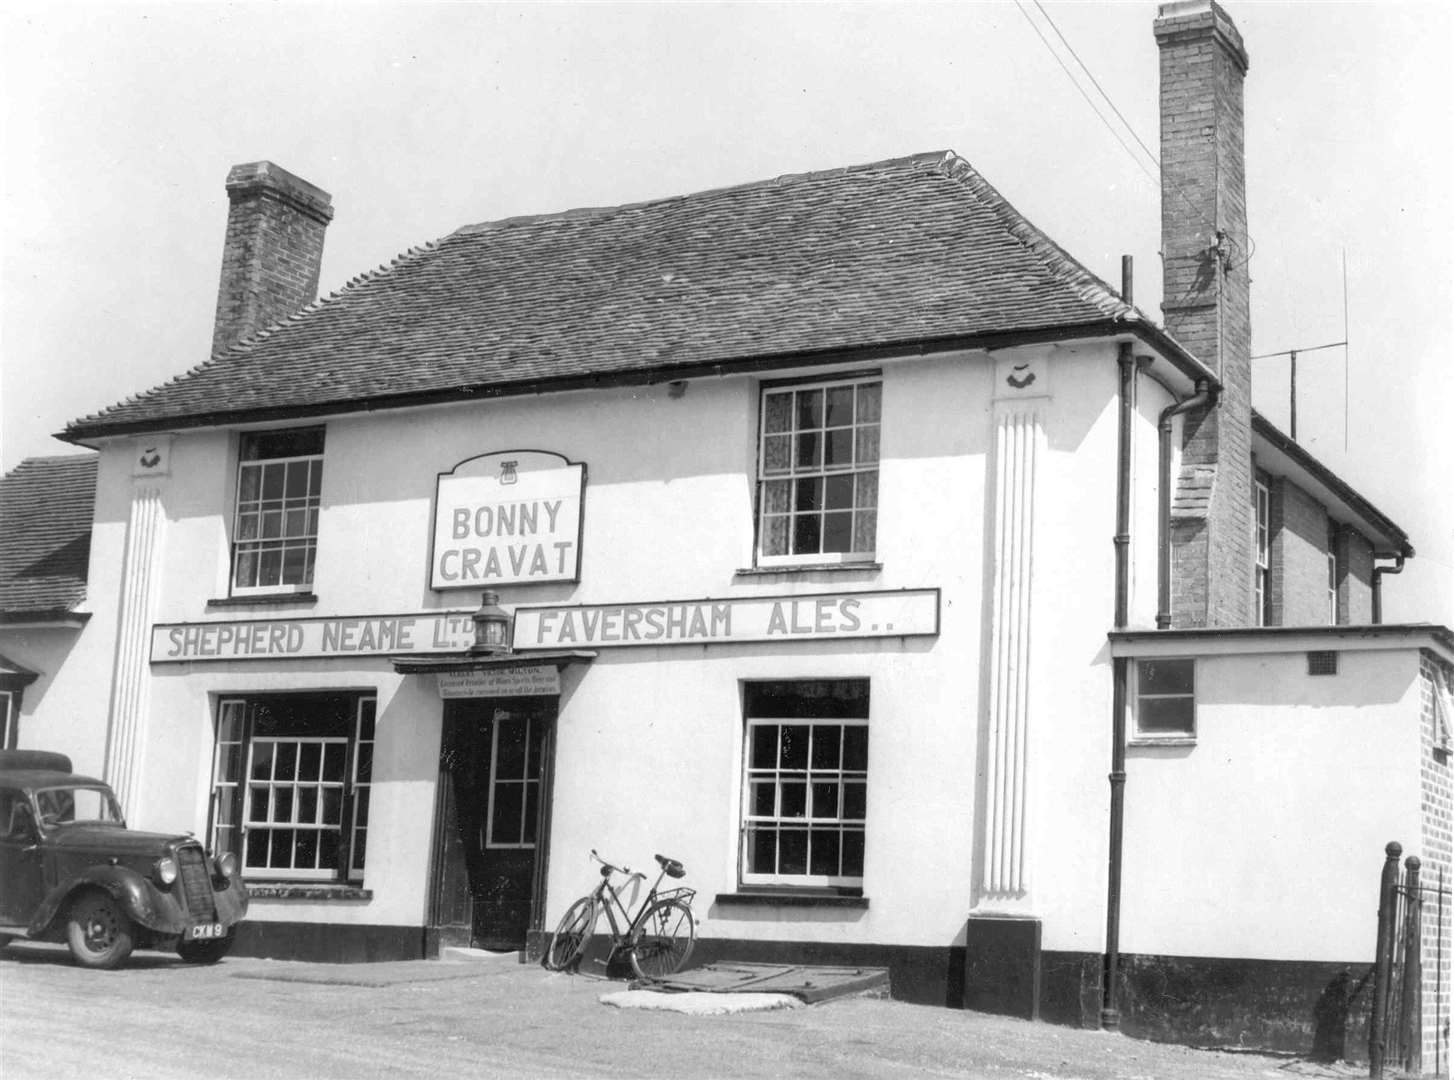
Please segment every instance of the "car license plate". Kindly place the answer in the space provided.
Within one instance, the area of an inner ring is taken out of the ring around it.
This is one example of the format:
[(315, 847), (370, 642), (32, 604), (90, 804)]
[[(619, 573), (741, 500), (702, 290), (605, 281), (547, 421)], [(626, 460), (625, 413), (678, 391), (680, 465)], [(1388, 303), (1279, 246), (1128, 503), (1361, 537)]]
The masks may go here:
[(223, 928), (221, 923), (214, 923), (210, 924), (200, 924), (192, 926), (188, 932), (188, 939), (192, 940), (218, 938), (223, 937)]

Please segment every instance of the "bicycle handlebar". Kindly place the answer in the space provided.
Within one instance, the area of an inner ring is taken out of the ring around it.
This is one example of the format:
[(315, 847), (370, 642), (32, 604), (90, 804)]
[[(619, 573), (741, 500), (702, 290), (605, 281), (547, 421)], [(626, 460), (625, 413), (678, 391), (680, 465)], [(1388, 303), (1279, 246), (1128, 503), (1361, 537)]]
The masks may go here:
[(602, 858), (595, 849), (591, 849), (590, 854), (593, 859), (602, 864), (603, 872), (608, 875), (612, 872), (624, 874), (631, 878), (645, 879), (646, 874), (631, 871), (628, 867), (614, 865)]

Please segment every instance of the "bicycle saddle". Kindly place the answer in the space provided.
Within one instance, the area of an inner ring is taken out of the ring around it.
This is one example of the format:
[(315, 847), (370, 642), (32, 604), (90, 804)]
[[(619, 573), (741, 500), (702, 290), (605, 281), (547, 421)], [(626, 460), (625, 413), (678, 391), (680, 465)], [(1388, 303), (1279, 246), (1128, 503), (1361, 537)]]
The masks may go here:
[(685, 868), (679, 861), (656, 854), (655, 858), (667, 876), (676, 879), (682, 878), (685, 874)]

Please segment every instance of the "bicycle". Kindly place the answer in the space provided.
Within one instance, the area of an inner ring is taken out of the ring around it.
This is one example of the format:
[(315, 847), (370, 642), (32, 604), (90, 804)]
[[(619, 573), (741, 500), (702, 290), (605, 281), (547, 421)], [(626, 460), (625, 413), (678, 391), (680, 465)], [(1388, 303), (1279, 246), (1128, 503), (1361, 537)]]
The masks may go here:
[(696, 890), (684, 887), (657, 892), (664, 876), (680, 880), (686, 873), (681, 862), (659, 855), (654, 856), (661, 870), (634, 917), (630, 915), (617, 887), (611, 883), (613, 873), (627, 876), (623, 886), (647, 875), (608, 863), (593, 849), (590, 856), (601, 864), (601, 880), (590, 894), (575, 901), (566, 911), (551, 938), (542, 961), (547, 969), (562, 972), (578, 962), (593, 934), (603, 909), (610, 925), (613, 953), (624, 949), (638, 978), (657, 981), (679, 970), (687, 962), (695, 943), (695, 922), (690, 905)]

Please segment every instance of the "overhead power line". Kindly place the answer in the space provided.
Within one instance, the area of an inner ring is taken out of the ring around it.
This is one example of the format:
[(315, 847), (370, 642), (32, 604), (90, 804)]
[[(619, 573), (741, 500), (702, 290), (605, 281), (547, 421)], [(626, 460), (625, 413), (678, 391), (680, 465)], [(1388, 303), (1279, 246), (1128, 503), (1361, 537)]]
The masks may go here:
[[(1097, 117), (1142, 171), (1158, 185), (1165, 184), (1158, 155), (1150, 150), (1078, 54), (1039, 0), (1032, 0), (1041, 15), (1088, 78), (1106, 104), (1152, 165), (1151, 171), (1117, 130), (1091, 97), (1074, 72), (1065, 62), (1039, 27), (1022, 0), (1014, 0), (1018, 9)], [(1172, 180), (1169, 185), (1208, 229), (1215, 233), (1220, 228), (1210, 220), (1179, 185)], [(1251, 259), (1251, 251), (1255, 251), (1255, 243), (1248, 234), (1249, 254), (1238, 265), (1244, 265)]]

